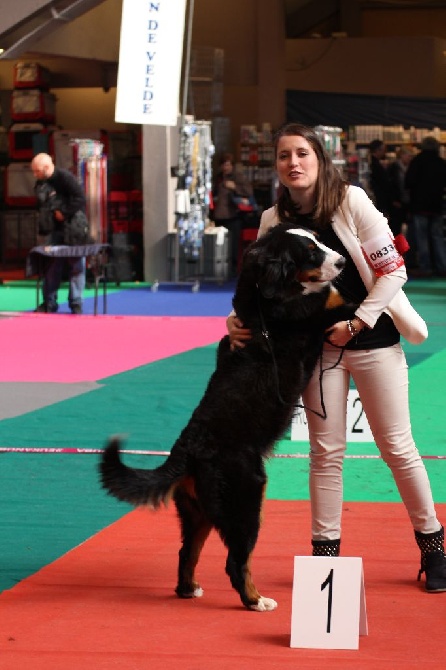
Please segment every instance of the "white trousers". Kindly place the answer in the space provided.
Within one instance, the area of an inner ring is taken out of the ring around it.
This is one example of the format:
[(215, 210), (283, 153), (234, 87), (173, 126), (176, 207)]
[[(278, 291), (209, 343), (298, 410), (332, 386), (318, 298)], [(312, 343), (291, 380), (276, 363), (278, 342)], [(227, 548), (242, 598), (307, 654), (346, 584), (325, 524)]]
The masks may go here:
[(430, 484), (425, 467), (412, 437), (409, 410), (407, 362), (400, 343), (386, 348), (356, 351), (345, 350), (339, 364), (331, 369), (339, 358), (340, 349), (327, 344), (324, 348), (322, 358), (322, 391), (327, 417), (325, 421), (309, 409), (322, 413), (319, 364), (303, 396), (307, 416), (310, 439), (310, 493), (312, 516), (312, 539), (317, 540), (340, 539), (343, 492), (342, 468), (346, 446), (346, 410), (350, 376), (354, 381), (377, 446), (383, 459), (390, 469), (408, 513), (414, 529), (423, 533), (437, 532), (442, 527), (436, 516)]

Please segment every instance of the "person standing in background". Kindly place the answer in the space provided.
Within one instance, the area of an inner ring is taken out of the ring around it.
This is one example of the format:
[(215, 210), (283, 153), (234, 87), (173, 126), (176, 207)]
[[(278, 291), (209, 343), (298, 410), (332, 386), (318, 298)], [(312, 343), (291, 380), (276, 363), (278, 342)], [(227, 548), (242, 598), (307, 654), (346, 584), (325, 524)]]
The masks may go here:
[(426, 136), (421, 143), (421, 152), (413, 158), (407, 170), (405, 184), (409, 191), (410, 197), (409, 205), (412, 217), (417, 246), (419, 269), (417, 274), (422, 277), (428, 277), (434, 274), (438, 276), (446, 276), (446, 251), (444, 235), (445, 191), (446, 187), (446, 161), (439, 156), (440, 144), (433, 136)]
[(384, 162), (387, 148), (384, 142), (378, 138), (369, 143), (370, 162), (369, 185), (373, 201), (376, 207), (384, 216), (388, 217), (390, 209), (390, 182)]
[(219, 171), (216, 176), (213, 189), (214, 211), (213, 217), (216, 225), (225, 227), (229, 232), (229, 253), (230, 275), (234, 277), (237, 275), (237, 271), (240, 237), (243, 221), (242, 216), (234, 200), (235, 195), (245, 198), (251, 198), (253, 194), (252, 186), (244, 176), (241, 171), (237, 171), (234, 167), (233, 155), (229, 153), (224, 153), (221, 158)]
[(409, 192), (405, 185), (405, 178), (407, 169), (413, 157), (413, 152), (411, 148), (402, 146), (398, 148), (396, 155), (396, 160), (389, 164), (387, 171), (390, 188), (390, 196), (389, 225), (394, 235), (405, 234), (408, 222), (409, 206)]
[[(36, 180), (35, 189), (39, 211), (39, 235), (47, 236), (49, 245), (84, 244), (88, 241), (88, 222), (85, 214), (86, 200), (83, 189), (73, 174), (67, 170), (55, 166), (50, 155), (43, 152), (34, 157), (31, 163), (31, 169)], [(53, 257), (48, 261), (43, 283), (43, 303), (36, 308), (35, 312), (53, 313), (58, 311), (57, 293), (61, 282), (65, 261), (69, 266), (69, 286), (68, 303), (72, 314), (82, 314), (82, 297), (86, 281), (86, 262), (84, 257), (62, 258)], [(74, 233), (86, 238), (75, 240)]]

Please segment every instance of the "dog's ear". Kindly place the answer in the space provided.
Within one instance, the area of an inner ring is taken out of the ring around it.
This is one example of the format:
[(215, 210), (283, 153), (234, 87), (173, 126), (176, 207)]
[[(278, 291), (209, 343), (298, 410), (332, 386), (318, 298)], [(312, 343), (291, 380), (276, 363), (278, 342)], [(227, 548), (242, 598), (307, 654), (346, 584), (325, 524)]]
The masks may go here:
[(270, 299), (278, 295), (290, 283), (295, 281), (297, 272), (295, 264), (286, 249), (279, 257), (267, 258), (260, 270), (258, 281), (258, 285), (261, 292), (265, 298)]
[(273, 298), (279, 286), (282, 286), (282, 263), (276, 259), (271, 259), (259, 268), (258, 285), (261, 294), (267, 299)]

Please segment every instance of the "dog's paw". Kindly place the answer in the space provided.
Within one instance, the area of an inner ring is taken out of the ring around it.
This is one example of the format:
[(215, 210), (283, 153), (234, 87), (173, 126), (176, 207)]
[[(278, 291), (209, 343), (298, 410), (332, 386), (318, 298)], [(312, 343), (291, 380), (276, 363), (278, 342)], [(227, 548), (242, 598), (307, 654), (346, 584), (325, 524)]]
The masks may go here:
[(271, 611), (277, 608), (278, 604), (275, 600), (261, 596), (256, 604), (251, 606), (252, 610), (262, 612), (267, 611)]
[(197, 585), (195, 588), (187, 591), (185, 590), (180, 590), (178, 587), (176, 590), (177, 595), (181, 598), (187, 599), (192, 598), (197, 598), (202, 597), (204, 593), (203, 589), (199, 586)]

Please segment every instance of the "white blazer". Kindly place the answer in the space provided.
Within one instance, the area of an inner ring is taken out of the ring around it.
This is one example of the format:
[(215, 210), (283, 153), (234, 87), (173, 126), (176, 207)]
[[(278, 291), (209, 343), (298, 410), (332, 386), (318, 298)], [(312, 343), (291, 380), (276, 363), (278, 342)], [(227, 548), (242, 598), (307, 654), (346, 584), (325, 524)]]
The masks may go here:
[[(367, 296), (356, 311), (356, 315), (370, 327), (374, 326), (378, 318), (384, 311), (390, 315), (401, 335), (411, 344), (419, 344), (427, 338), (428, 330), (425, 322), (412, 306), (401, 288), (408, 279), (404, 265), (388, 274), (378, 277), (365, 259), (362, 249), (363, 244), (381, 235), (389, 234), (393, 237), (385, 217), (377, 210), (363, 188), (350, 185), (346, 190), (345, 198), (333, 217), (332, 227), (353, 260), (368, 292)], [(262, 213), (258, 236), (262, 235), (271, 227), (279, 223), (276, 205)]]

